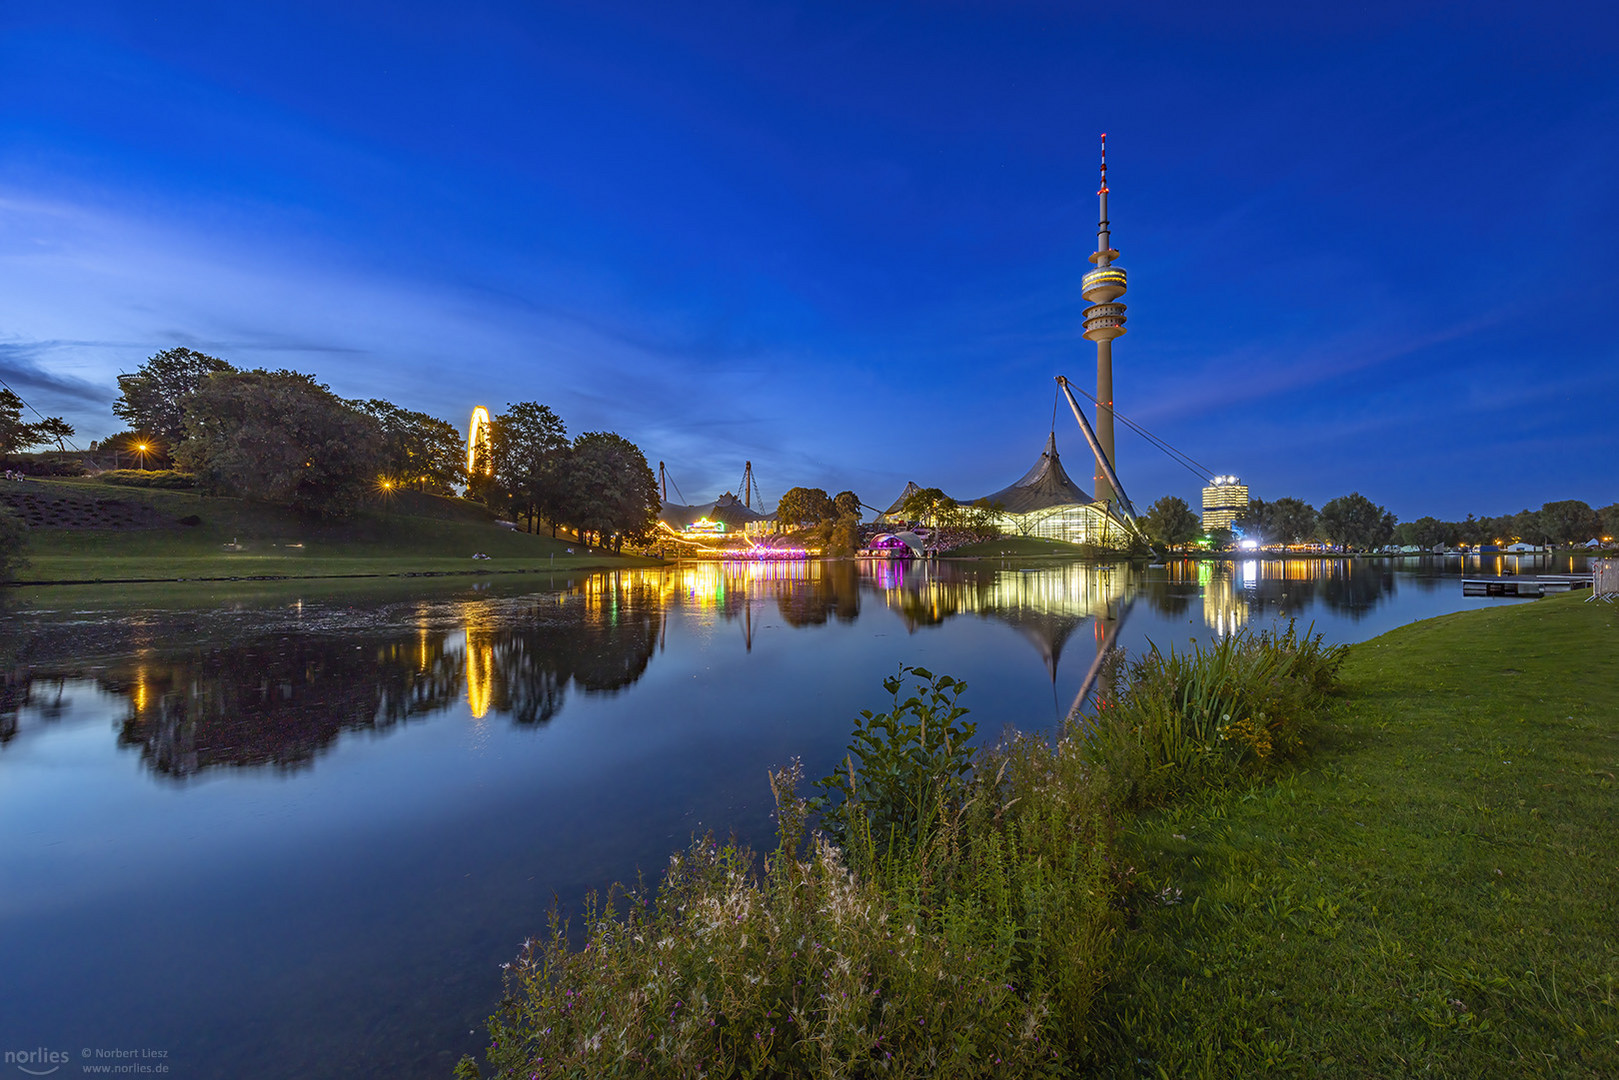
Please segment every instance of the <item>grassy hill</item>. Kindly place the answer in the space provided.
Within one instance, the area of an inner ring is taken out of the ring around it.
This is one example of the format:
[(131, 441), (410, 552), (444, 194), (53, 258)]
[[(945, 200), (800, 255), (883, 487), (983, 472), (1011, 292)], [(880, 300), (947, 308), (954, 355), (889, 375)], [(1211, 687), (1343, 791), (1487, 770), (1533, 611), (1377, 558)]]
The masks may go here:
[(653, 561), (589, 551), (573, 542), (531, 535), (500, 526), (485, 508), (462, 500), (406, 492), (370, 499), (346, 518), (333, 521), (308, 520), (282, 509), (233, 498), (203, 496), (195, 492), (114, 486), (85, 478), (0, 482), (0, 499), (30, 520), (27, 564), (17, 581), (34, 583), (338, 577), (410, 574), (497, 573), (597, 566), (651, 565)]

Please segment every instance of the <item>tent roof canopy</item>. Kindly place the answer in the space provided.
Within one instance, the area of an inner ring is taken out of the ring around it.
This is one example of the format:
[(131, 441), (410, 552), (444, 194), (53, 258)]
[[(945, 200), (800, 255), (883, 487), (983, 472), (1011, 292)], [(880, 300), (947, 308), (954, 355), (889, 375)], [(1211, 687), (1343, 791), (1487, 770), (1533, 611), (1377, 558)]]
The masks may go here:
[(913, 493), (923, 489), (912, 479), (907, 482), (901, 493), (886, 510), (879, 515), (876, 520), (898, 520), (901, 516), (901, 508), (906, 499)]
[(750, 509), (732, 494), (728, 493), (713, 501), (692, 505), (686, 505), (665, 501), (658, 517), (673, 529), (680, 530), (701, 518), (724, 523), (730, 529), (738, 529), (751, 522), (773, 519), (774, 515), (767, 515)]
[(1054, 432), (1049, 436), (1041, 457), (1023, 477), (1008, 487), (973, 501), (998, 505), (1009, 514), (1024, 514), (1066, 505), (1095, 503), (1093, 497), (1077, 485), (1062, 468), (1055, 444)]

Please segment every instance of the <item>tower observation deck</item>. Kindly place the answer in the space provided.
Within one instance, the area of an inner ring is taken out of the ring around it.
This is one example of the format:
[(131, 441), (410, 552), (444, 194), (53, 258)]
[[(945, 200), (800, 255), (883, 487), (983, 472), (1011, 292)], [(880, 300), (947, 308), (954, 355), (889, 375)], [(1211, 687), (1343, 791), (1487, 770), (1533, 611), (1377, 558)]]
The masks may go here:
[[(1115, 451), (1112, 364), (1112, 341), (1126, 332), (1126, 304), (1114, 302), (1128, 290), (1125, 269), (1112, 264), (1120, 253), (1111, 247), (1106, 156), (1106, 136), (1104, 132), (1101, 153), (1097, 249), (1089, 258), (1096, 267), (1082, 278), (1082, 296), (1092, 304), (1083, 311), (1084, 337), (1097, 343), (1096, 433), (1102, 451), (1117, 470)], [(1094, 476), (1095, 497), (1098, 501), (1111, 502), (1118, 497), (1099, 465)]]

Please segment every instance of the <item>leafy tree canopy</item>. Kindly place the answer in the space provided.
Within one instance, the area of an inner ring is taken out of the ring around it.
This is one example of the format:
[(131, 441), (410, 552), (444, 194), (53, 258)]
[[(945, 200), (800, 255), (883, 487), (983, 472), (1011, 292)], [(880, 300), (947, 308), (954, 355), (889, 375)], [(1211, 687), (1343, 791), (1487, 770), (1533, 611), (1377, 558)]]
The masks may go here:
[(639, 447), (614, 432), (583, 433), (575, 439), (567, 465), (570, 519), (577, 528), (611, 538), (615, 551), (621, 550), (624, 540), (643, 541), (650, 538), (662, 505), (655, 476)]
[(139, 433), (165, 440), (172, 446), (185, 437), (184, 416), (186, 401), (212, 373), (235, 371), (230, 363), (215, 357), (181, 347), (160, 351), (154, 355), (134, 373), (118, 376), (120, 396), (112, 405), (112, 411)]
[(1170, 548), (1182, 546), (1197, 538), (1201, 533), (1200, 521), (1185, 500), (1173, 495), (1166, 495), (1155, 501), (1141, 519), (1142, 529), (1151, 540)]
[(862, 511), (861, 501), (853, 491), (846, 490), (833, 497), (833, 503), (838, 517), (853, 517), (857, 520), (861, 517)]
[(1362, 549), (1372, 549), (1388, 543), (1392, 537), (1395, 524), (1394, 516), (1359, 493), (1355, 492), (1329, 501), (1320, 509), (1319, 526), (1323, 534), (1334, 544)]
[(1455, 527), (1430, 516), (1425, 516), (1414, 521), (1398, 523), (1394, 531), (1394, 541), (1402, 545), (1412, 545), (1427, 549), (1449, 542)]
[(553, 528), (569, 512), (571, 495), (569, 458), (572, 452), (563, 421), (549, 406), (530, 401), (507, 405), (507, 410), (492, 419), (490, 436), (490, 458), (496, 495), (506, 500), (517, 517), (527, 516), (530, 532), (539, 518), (549, 521)]
[(948, 526), (953, 523), (959, 510), (959, 502), (936, 487), (916, 489), (904, 497), (899, 509), (902, 516), (908, 520), (919, 521), (935, 525)]
[(59, 417), (49, 417), (34, 423), (24, 422), (22, 414), (25, 404), (21, 398), (9, 389), (0, 389), (0, 457), (45, 444), (58, 444), (74, 435), (74, 428)]
[(451, 494), (455, 486), (466, 481), (465, 447), (458, 429), (447, 422), (425, 413), (402, 409), (385, 400), (371, 399), (350, 404), (376, 421), (382, 430), (382, 471), (397, 484), (442, 494)]
[(1563, 500), (1545, 503), (1537, 515), (1538, 532), (1548, 541), (1553, 543), (1568, 544), (1585, 542), (1600, 534), (1602, 523), (1600, 515), (1582, 500)]
[(215, 372), (186, 400), (184, 440), (175, 454), (176, 464), (194, 473), (206, 490), (225, 492), (324, 516), (343, 516), (377, 483), (383, 456), (383, 434), (378, 422), (337, 397), (311, 376), (291, 371), (232, 371)]
[(778, 524), (787, 527), (818, 524), (824, 521), (836, 520), (838, 513), (834, 500), (822, 489), (816, 488), (793, 487), (787, 490), (779, 501), (776, 513)]

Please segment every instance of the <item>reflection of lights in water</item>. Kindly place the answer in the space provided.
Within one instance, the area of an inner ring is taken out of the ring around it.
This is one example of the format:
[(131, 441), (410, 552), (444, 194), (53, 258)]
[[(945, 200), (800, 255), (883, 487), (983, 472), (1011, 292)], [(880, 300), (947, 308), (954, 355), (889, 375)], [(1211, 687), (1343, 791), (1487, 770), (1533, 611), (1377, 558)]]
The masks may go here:
[(492, 645), (485, 643), (473, 644), (469, 636), (466, 663), (468, 706), (474, 720), (481, 720), (487, 715), (491, 703), (494, 667), (494, 653)]
[(1225, 573), (1215, 574), (1211, 566), (1206, 576), (1200, 573), (1200, 578), (1204, 578), (1202, 590), (1205, 623), (1220, 636), (1229, 635), (1242, 628), (1249, 618), (1250, 612), (1248, 601), (1237, 593), (1232, 576)]
[(914, 566), (908, 570), (881, 564), (870, 579), (891, 607), (916, 610), (916, 597), (934, 618), (953, 612), (966, 613), (1021, 612), (1069, 616), (1111, 615), (1112, 608), (1124, 595), (1127, 575), (1111, 564), (1074, 563), (1026, 572), (999, 570), (992, 577), (971, 582), (940, 581), (931, 566)]
[(462, 640), (468, 704), (472, 719), (481, 721), (488, 714), (492, 702), (495, 668), (494, 647), (491, 628), (487, 621), (487, 610), (483, 605), (473, 602), (461, 604), (462, 621), (464, 629)]
[(147, 685), (147, 675), (145, 667), (137, 668), (135, 684), (132, 693), (132, 700), (135, 712), (137, 716), (146, 710), (149, 700), (149, 693)]

